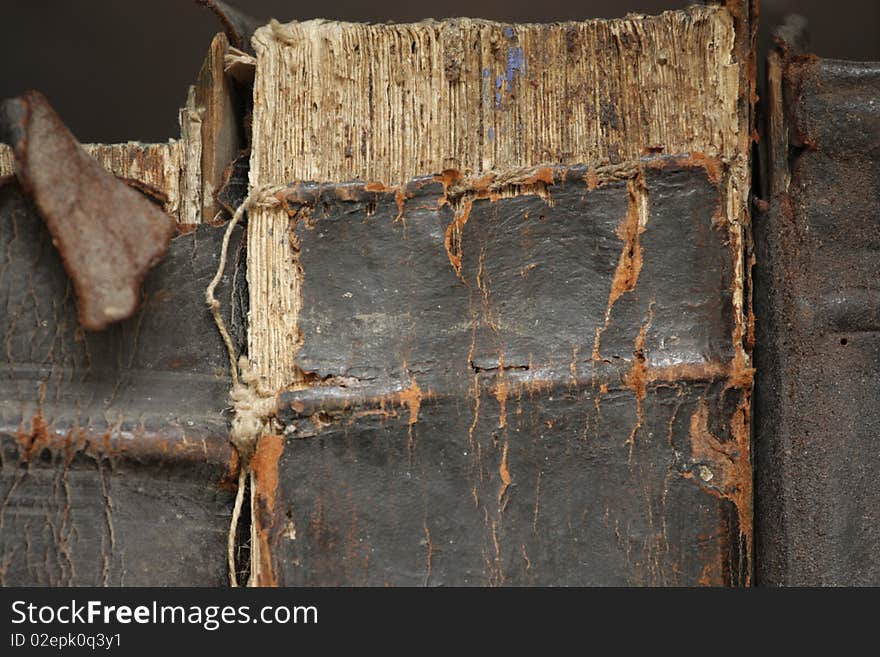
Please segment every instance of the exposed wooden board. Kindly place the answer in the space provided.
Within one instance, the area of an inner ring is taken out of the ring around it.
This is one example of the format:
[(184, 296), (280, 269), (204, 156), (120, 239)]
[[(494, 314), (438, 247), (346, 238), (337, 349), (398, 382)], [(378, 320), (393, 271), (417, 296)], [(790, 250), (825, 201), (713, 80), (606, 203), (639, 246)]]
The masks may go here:
[(196, 102), (196, 86), (191, 86), (188, 91), (186, 104), (179, 112), (179, 122), (181, 134), (180, 144), (181, 161), (187, 163), (180, 169), (180, 200), (179, 219), (181, 224), (197, 224), (202, 222), (202, 128), (203, 112)]
[(229, 47), (224, 60), (224, 70), (228, 75), (241, 84), (249, 86), (253, 84), (255, 74), (256, 62), (256, 57), (235, 48)]
[(8, 176), (14, 175), (14, 156), (12, 148), (5, 144), (0, 144), (0, 178)]
[(84, 149), (106, 169), (120, 178), (136, 181), (157, 190), (168, 197), (163, 208), (174, 217), (178, 216), (180, 200), (179, 185), (180, 170), (183, 165), (180, 158), (179, 141), (172, 140), (167, 143), (155, 144), (143, 144), (135, 142), (128, 142), (124, 144), (83, 144)]
[(215, 194), (223, 183), (224, 171), (240, 152), (243, 146), (240, 133), (242, 128), (236, 105), (236, 93), (232, 79), (225, 72), (225, 58), (228, 48), (227, 38), (223, 33), (215, 35), (199, 74), (195, 90), (195, 101), (201, 112), (201, 182), (202, 222), (211, 222), (223, 208), (215, 199)]
[[(94, 158), (108, 171), (119, 177), (156, 191), (165, 197), (163, 205), (166, 212), (175, 218), (179, 216), (180, 198), (180, 170), (182, 166), (179, 141), (172, 140), (167, 143), (146, 144), (137, 142), (129, 142), (122, 144), (82, 144), (83, 149)], [(0, 143), (0, 177), (14, 174), (14, 159), (11, 147)]]

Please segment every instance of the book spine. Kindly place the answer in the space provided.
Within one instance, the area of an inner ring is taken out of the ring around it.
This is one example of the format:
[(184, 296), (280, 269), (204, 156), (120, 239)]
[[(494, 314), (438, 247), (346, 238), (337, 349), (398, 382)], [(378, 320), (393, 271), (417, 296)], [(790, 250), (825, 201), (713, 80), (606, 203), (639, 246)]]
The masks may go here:
[(880, 500), (877, 437), (880, 433), (880, 289), (877, 253), (880, 248), (880, 197), (876, 192), (880, 177), (880, 66), (875, 64), (829, 60), (801, 52), (795, 24), (782, 29), (779, 47), (769, 55), (767, 117), (768, 151), (764, 193), (769, 203), (755, 223), (757, 262), (755, 276), (757, 327), (755, 424), (758, 582), (769, 585), (847, 585), (880, 583)]

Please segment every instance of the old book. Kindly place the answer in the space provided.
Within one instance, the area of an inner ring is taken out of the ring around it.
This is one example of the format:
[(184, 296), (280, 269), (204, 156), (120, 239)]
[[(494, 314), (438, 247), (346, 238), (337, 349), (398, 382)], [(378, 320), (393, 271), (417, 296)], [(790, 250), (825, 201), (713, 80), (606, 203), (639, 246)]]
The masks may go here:
[(467, 20), (374, 26), (317, 21), (257, 29), (250, 191), (274, 202), (253, 207), (248, 222), (249, 358), (264, 388), (283, 391), (278, 414), (285, 433), (262, 438), (255, 462), (256, 581), (263, 584), (733, 584), (749, 582), (752, 514), (749, 444), (750, 363), (745, 344), (748, 318), (746, 269), (749, 113), (747, 29), (726, 7), (714, 5), (649, 17), (552, 25), (509, 25)]
[[(6, 364), (21, 374), (5, 406), (4, 519), (18, 529), (2, 536), (6, 582), (135, 583), (221, 583), (231, 538), (234, 579), (258, 585), (748, 584), (753, 567), (750, 439), (749, 183), (753, 84), (750, 4), (712, 3), (656, 16), (545, 25), (510, 25), (463, 19), (380, 26), (318, 21), (261, 26), (251, 40), (255, 54), (229, 53), (217, 75), (247, 81), (253, 70), (251, 140), (207, 158), (196, 112), (198, 92), (184, 112), (178, 199), (188, 223), (212, 223), (207, 198), (247, 168), (250, 184), (235, 196), (246, 211), (245, 242), (237, 227), (218, 297), (234, 355), (247, 355), (232, 419), (223, 414), (230, 382), (224, 347), (200, 296), (219, 260), (221, 228), (206, 226), (180, 236), (146, 284), (142, 315), (102, 335), (81, 337), (47, 325), (48, 339), (35, 352), (32, 323), (7, 318), (6, 334), (21, 335)], [(181, 514), (179, 526), (148, 535), (153, 552), (125, 544), (114, 524), (142, 522), (146, 500), (157, 500), (155, 515)], [(240, 403), (242, 390), (272, 405), (245, 449), (233, 452), (228, 439), (251, 410)], [(200, 568), (167, 566), (191, 526), (199, 529)], [(39, 236), (38, 217), (13, 187), (6, 211)], [(250, 485), (236, 531), (228, 534), (237, 467)], [(46, 242), (34, 237), (14, 248), (25, 281), (37, 275), (32, 254)], [(43, 318), (21, 285), (5, 285), (1, 301)], [(95, 361), (55, 362), (74, 347), (91, 351), (93, 340), (114, 340)], [(37, 294), (42, 304), (65, 298), (57, 262), (55, 279)], [(72, 417), (94, 419), (87, 443), (76, 442)], [(47, 380), (60, 404), (28, 384)], [(96, 554), (104, 555), (104, 567), (78, 565)], [(69, 407), (68, 390), (91, 400)], [(63, 494), (42, 507), (35, 496)], [(2, 243), (13, 244), (20, 232), (8, 230)], [(192, 333), (174, 335), (184, 317)], [(68, 296), (64, 326), (74, 326)], [(225, 157), (224, 180), (214, 182)]]
[(768, 124), (767, 209), (756, 222), (758, 343), (756, 356), (759, 363), (756, 434), (759, 539), (757, 547), (760, 580), (767, 585), (877, 585), (880, 581), (880, 493), (877, 488), (876, 438), (880, 429), (880, 338), (880, 293), (876, 255), (880, 244), (880, 200), (875, 190), (880, 176), (880, 64), (821, 59), (803, 49), (801, 26), (794, 22), (781, 31), (777, 47), (768, 60)]

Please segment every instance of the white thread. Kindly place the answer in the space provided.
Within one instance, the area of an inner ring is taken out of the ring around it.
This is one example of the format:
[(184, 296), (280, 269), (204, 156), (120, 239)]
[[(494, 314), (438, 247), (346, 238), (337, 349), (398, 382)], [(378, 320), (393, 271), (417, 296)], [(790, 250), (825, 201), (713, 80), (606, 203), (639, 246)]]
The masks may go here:
[[(220, 311), (220, 303), (214, 295), (217, 286), (223, 277), (230, 239), (234, 229), (248, 210), (254, 207), (271, 207), (282, 204), (277, 195), (285, 186), (268, 186), (251, 191), (245, 200), (236, 210), (228, 224), (223, 238), (217, 272), (206, 289), (205, 298), (225, 345), (229, 358), (232, 383), (230, 394), (233, 415), (230, 439), (239, 456), (239, 478), (228, 537), (228, 563), (230, 586), (238, 587), (235, 558), (236, 534), (244, 499), (244, 491), (249, 475), (250, 479), (250, 501), (252, 513), (255, 505), (254, 474), (251, 468), (251, 459), (256, 449), (259, 439), (271, 429), (276, 407), (275, 395), (262, 389), (245, 356), (236, 359), (235, 348)], [(252, 514), (251, 567), (251, 576), (247, 584), (251, 586), (258, 581), (258, 566), (260, 562), (257, 542), (253, 540), (254, 531)]]

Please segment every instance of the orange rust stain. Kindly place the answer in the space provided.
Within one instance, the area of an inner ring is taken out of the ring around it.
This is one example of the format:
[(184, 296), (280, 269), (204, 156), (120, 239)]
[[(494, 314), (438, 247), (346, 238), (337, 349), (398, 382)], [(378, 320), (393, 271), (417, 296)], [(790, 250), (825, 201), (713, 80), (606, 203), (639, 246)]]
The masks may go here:
[[(750, 460), (749, 411), (749, 394), (745, 391), (730, 421), (732, 441), (721, 441), (709, 431), (709, 407), (705, 400), (701, 400), (699, 407), (691, 416), (690, 427), (691, 454), (693, 460), (702, 466), (700, 471), (683, 473), (685, 477), (696, 482), (711, 495), (732, 502), (737, 511), (740, 534), (746, 539), (748, 563), (751, 564), (753, 524), (752, 474)], [(750, 583), (750, 572), (746, 584)]]
[(632, 367), (630, 373), (626, 376), (625, 381), (626, 385), (635, 393), (638, 400), (644, 400), (646, 393), (646, 386), (649, 379), (649, 369), (646, 364), (645, 347), (645, 343), (647, 332), (653, 320), (653, 310), (654, 302), (649, 303), (649, 312), (647, 320), (640, 330), (636, 337), (634, 345)]
[(643, 402), (645, 398), (648, 378), (648, 368), (646, 364), (646, 357), (644, 352), (646, 335), (653, 320), (653, 309), (654, 301), (649, 304), (649, 315), (647, 320), (640, 330), (635, 340), (631, 372), (625, 378), (625, 384), (635, 393), (637, 406), (637, 419), (626, 443), (629, 447), (629, 458), (631, 459), (635, 445), (635, 437), (643, 422)]
[[(742, 388), (750, 390), (753, 384), (755, 370), (750, 364), (746, 353), (744, 349), (744, 341), (745, 339), (742, 321), (737, 320), (734, 325), (733, 338), (734, 355), (731, 362), (729, 379), (727, 386)], [(754, 317), (750, 308), (747, 322), (753, 323)], [(753, 324), (745, 330), (754, 331)]]
[(434, 180), (443, 183), (444, 193), (438, 204), (440, 206), (451, 203), (449, 197), (452, 192), (459, 200), (460, 207), (455, 217), (447, 228), (444, 241), (448, 257), (458, 276), (461, 277), (462, 243), (462, 230), (468, 219), (474, 200), (482, 200), (497, 201), (510, 195), (535, 194), (549, 198), (547, 188), (555, 183), (554, 167), (545, 166), (533, 170), (529, 175), (510, 180), (498, 180), (498, 172), (489, 172), (477, 178), (464, 179), (459, 171), (452, 169), (446, 170), (439, 175), (434, 176)]
[(479, 419), (480, 401), (480, 394), (479, 375), (474, 373), (473, 390), (474, 402), (473, 419), (468, 431), (468, 441), (470, 449), (473, 450), (474, 446), (474, 432)]
[(499, 417), (498, 428), (505, 428), (507, 425), (507, 401), (509, 393), (509, 386), (504, 376), (504, 359), (502, 355), (499, 361), (499, 375), (497, 381), (493, 386), (491, 392), (495, 397), (499, 404)]
[[(534, 397), (534, 395), (544, 393), (550, 391), (558, 381), (552, 378), (543, 378), (536, 376), (532, 376), (524, 381), (517, 384), (515, 390), (520, 398), (524, 391), (528, 391), (530, 397)], [(530, 358), (529, 367), (530, 371), (534, 367)]]
[[(734, 351), (734, 356), (731, 362), (731, 370), (727, 388), (738, 387), (749, 391), (753, 384), (755, 370), (751, 365), (746, 349), (751, 350), (754, 345), (755, 337), (755, 319), (751, 305), (751, 298), (744, 294), (743, 281), (735, 276), (730, 288), (735, 300), (738, 296), (748, 311), (742, 312), (742, 308), (735, 308), (737, 315), (732, 334), (732, 340)], [(738, 232), (732, 231), (730, 237), (730, 248), (735, 262), (740, 258), (742, 247), (741, 237)], [(754, 256), (752, 256), (744, 268), (743, 276), (748, 277), (754, 263)]]
[(501, 548), (497, 530), (497, 525), (495, 519), (491, 523), (492, 539), (494, 550), (494, 558), (489, 568), (490, 577), (489, 578), (489, 586), (503, 586), (505, 581), (505, 576), (503, 568), (503, 561), (501, 555)]
[(498, 428), (504, 428), (507, 424), (507, 412), (506, 405), (508, 394), (508, 384), (502, 380), (494, 387), (494, 395), (499, 404), (499, 419)]
[(712, 381), (730, 377), (730, 367), (725, 363), (707, 361), (702, 363), (682, 363), (674, 365), (659, 367), (646, 367), (644, 373), (645, 383), (671, 383), (689, 381)]
[(718, 158), (710, 157), (703, 153), (692, 153), (689, 159), (691, 166), (698, 166), (704, 169), (710, 182), (714, 184), (719, 184), (722, 178), (723, 166), (722, 161)]
[[(103, 453), (95, 449), (95, 441), (90, 440), (89, 431), (82, 429), (72, 429), (65, 433), (52, 431), (42, 415), (38, 413), (31, 418), (30, 430), (21, 429), (15, 434), (15, 439), (20, 448), (20, 458), (22, 463), (28, 462), (46, 449), (51, 450), (53, 457), (62, 453), (68, 466), (77, 453), (86, 451), (94, 457)], [(102, 436), (105, 443), (104, 455), (113, 455), (108, 447), (109, 433)]]
[[(368, 407), (345, 414), (348, 420), (359, 417), (380, 416), (387, 418), (395, 418), (401, 415), (392, 407), (396, 405), (408, 409), (410, 426), (418, 422), (421, 404), (424, 400), (433, 398), (434, 394), (430, 389), (424, 391), (413, 378), (411, 385), (401, 391), (382, 395), (365, 397), (358, 400), (359, 404)], [(330, 421), (321, 418), (319, 412), (310, 416), (313, 422), (322, 426), (328, 426), (337, 418), (333, 417)], [(342, 401), (341, 409), (348, 410), (354, 402), (350, 399)], [(303, 411), (304, 406), (293, 401), (290, 405), (299, 412)]]
[(441, 183), (444, 189), (444, 193), (438, 204), (440, 206), (449, 202), (448, 198), (449, 188), (459, 182), (463, 177), (460, 171), (453, 169), (446, 169), (438, 175), (434, 176), (434, 180)]
[[(293, 204), (298, 204), (299, 202), (291, 198), (286, 195), (282, 195), (280, 199), (280, 204), (282, 208), (291, 218), (295, 216), (301, 207), (298, 205), (295, 208)], [(197, 227), (197, 223), (193, 225)]]
[(273, 515), (278, 485), (278, 469), (279, 461), (284, 445), (284, 437), (279, 435), (270, 434), (261, 436), (250, 462), (250, 468), (254, 478), (254, 503), (253, 514), (254, 532), (258, 545), (259, 568), (256, 585), (272, 587), (277, 586), (271, 559), (270, 538), (270, 531), (273, 525)]
[(597, 327), (595, 330), (594, 344), (592, 350), (591, 357), (594, 362), (602, 362), (602, 357), (600, 351), (600, 344), (601, 336), (604, 330), (604, 327)]
[(364, 190), (368, 192), (381, 193), (393, 191), (393, 188), (389, 187), (383, 183), (377, 182), (369, 182), (364, 185)]
[(727, 387), (749, 389), (752, 387), (756, 370), (747, 364), (745, 355), (741, 352), (737, 352), (734, 357), (730, 368), (730, 372), (728, 380)]
[(457, 275), (461, 278), (462, 246), (462, 231), (469, 218), (473, 202), (471, 198), (463, 199), (461, 211), (454, 218), (447, 228), (445, 235), (445, 247), (450, 262)]
[(588, 191), (593, 191), (598, 188), (599, 184), (599, 177), (594, 167), (590, 167), (587, 172), (586, 176), (586, 180)]
[(227, 470), (221, 479), (219, 485), (220, 489), (235, 491), (238, 486), (239, 471), (241, 463), (237, 448), (230, 451), (230, 457)]
[(404, 211), (406, 199), (405, 192), (399, 187), (395, 189), (395, 201), (398, 209), (398, 213), (394, 221), (397, 221), (403, 219), (405, 222), (404, 215)]
[(723, 166), (723, 162), (718, 158), (707, 155), (702, 152), (694, 152), (687, 155), (665, 158), (653, 158), (646, 161), (648, 167), (656, 169), (661, 169), (665, 168), (671, 164), (677, 166), (688, 168), (704, 168), (708, 179), (713, 184), (718, 184), (722, 181)]
[(724, 580), (721, 565), (723, 562), (721, 558), (716, 559), (710, 559), (704, 566), (698, 580), (698, 585), (704, 587), (717, 587), (724, 586)]
[(603, 326), (597, 327), (592, 354), (593, 361), (601, 361), (600, 342), (602, 333), (609, 327), (612, 309), (617, 300), (625, 293), (634, 291), (642, 266), (642, 248), (640, 244), (640, 235), (646, 228), (640, 224), (640, 210), (641, 196), (644, 192), (644, 186), (640, 176), (628, 185), (629, 197), (627, 212), (616, 230), (616, 234), (624, 243), (610, 289)]
[(408, 424), (413, 425), (418, 422), (421, 403), (423, 399), (423, 393), (414, 377), (410, 387), (400, 392), (398, 396), (400, 403), (408, 408), (409, 412)]
[(268, 530), (257, 527), (256, 536), (259, 546), (259, 572), (255, 582), (256, 586), (261, 587), (273, 588), (278, 586), (277, 579), (274, 573), (271, 559), (269, 535)]
[[(489, 289), (485, 279), (484, 272), (485, 248), (481, 248), (478, 261), (478, 270), (476, 276), (476, 282), (481, 295), (484, 320), (490, 328), (497, 331), (498, 327), (494, 317), (494, 313), (491, 306)], [(501, 368), (503, 372), (503, 353), (501, 359)]]
[[(109, 454), (112, 450), (112, 444), (110, 432), (108, 431), (101, 436), (102, 450), (103, 454)], [(163, 446), (163, 452), (167, 452), (167, 442)]]
[(504, 495), (508, 489), (512, 481), (512, 478), (509, 470), (508, 461), (508, 443), (505, 443), (502, 454), (502, 459), (499, 468), (499, 473), (502, 484), (498, 494), (498, 503), (500, 506)]
[(45, 448), (49, 447), (52, 442), (48, 427), (43, 416), (39, 414), (32, 417), (30, 432), (18, 431), (15, 438), (23, 451), (21, 458), (23, 462), (28, 462)]
[(525, 186), (529, 185), (533, 185), (540, 182), (549, 185), (553, 185), (555, 181), (553, 168), (549, 167), (542, 167), (537, 169), (534, 174), (525, 178), (516, 184)]
[(747, 321), (747, 327), (746, 344), (749, 349), (753, 349), (756, 343), (756, 317), (752, 309), (749, 309)]
[(278, 462), (284, 446), (283, 436), (268, 434), (261, 437), (251, 459), (250, 467), (255, 476), (257, 487), (257, 495), (266, 503), (266, 508), (270, 513), (274, 510), (276, 490), (278, 485)]
[(555, 181), (554, 176), (554, 170), (550, 167), (541, 167), (536, 174), (535, 178), (535, 182), (542, 182), (548, 185), (552, 185)]
[(616, 230), (616, 234), (624, 243), (612, 284), (608, 305), (609, 310), (623, 293), (633, 291), (638, 280), (642, 265), (642, 250), (639, 240), (639, 236), (645, 229), (639, 225), (639, 200), (635, 191), (630, 189), (628, 209), (623, 220)]
[(494, 182), (496, 175), (494, 172), (489, 172), (478, 178), (474, 179), (470, 179), (467, 181), (471, 192), (479, 198), (488, 198), (490, 195), (490, 185)]
[[(378, 409), (370, 409), (351, 412), (350, 419), (379, 416), (386, 419), (398, 417), (397, 411), (390, 411), (386, 408), (383, 401)], [(330, 426), (329, 422), (322, 423), (319, 417), (320, 413), (315, 413), (312, 422), (323, 424), (325, 426)]]
[(608, 393), (609, 388), (607, 383), (602, 383), (599, 388), (599, 393), (595, 396), (593, 401), (595, 410), (595, 428), (596, 437), (598, 438), (601, 420), (601, 405), (602, 397)]

